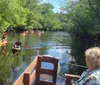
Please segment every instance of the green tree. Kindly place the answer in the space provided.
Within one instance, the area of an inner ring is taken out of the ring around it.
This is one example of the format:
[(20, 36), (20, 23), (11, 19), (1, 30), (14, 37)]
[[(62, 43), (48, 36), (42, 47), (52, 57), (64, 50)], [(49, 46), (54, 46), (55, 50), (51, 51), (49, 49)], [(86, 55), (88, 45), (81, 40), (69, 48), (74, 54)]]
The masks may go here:
[(27, 12), (28, 12), (26, 8), (23, 7), (24, 3), (23, 5), (23, 0), (0, 0), (0, 25), (1, 31), (4, 31), (10, 26), (14, 27), (18, 25), (25, 25), (26, 18)]
[(29, 11), (29, 12), (26, 18), (27, 18), (26, 25), (27, 27), (32, 29), (34, 28), (38, 29), (36, 28), (41, 28), (40, 19), (41, 21), (42, 16), (40, 10), (41, 8), (39, 4), (39, 0), (27, 0), (27, 2), (25, 6)]
[[(72, 54), (74, 57), (76, 61), (76, 63), (81, 65), (85, 65), (84, 53), (87, 48), (94, 46), (98, 46), (98, 45), (100, 42), (100, 31), (99, 18), (99, 14), (100, 16), (99, 11), (100, 1), (98, 0), (85, 0), (75, 1), (71, 1), (67, 2), (67, 0), (66, 1), (67, 4), (64, 6), (63, 10), (66, 11), (66, 18), (64, 19), (68, 19), (66, 21), (66, 25), (70, 26), (67, 28), (71, 34), (73, 38), (72, 47)], [(81, 70), (79, 71), (82, 71), (78, 73), (80, 73), (83, 71)], [(76, 44), (77, 42), (77, 46)]]
[(53, 11), (53, 7), (54, 9), (53, 5), (52, 5), (49, 3), (43, 3), (42, 5), (41, 3), (42, 10), (41, 8), (41, 13), (43, 16), (41, 23), (43, 27), (44, 30), (54, 30), (62, 28), (60, 26), (60, 21), (58, 20), (57, 13), (56, 15)]
[(23, 7), (24, 3), (23, 4), (23, 0), (0, 0), (0, 31), (3, 32), (4, 31), (10, 26), (14, 27), (18, 25), (25, 25), (26, 18), (27, 12), (28, 12), (26, 8)]

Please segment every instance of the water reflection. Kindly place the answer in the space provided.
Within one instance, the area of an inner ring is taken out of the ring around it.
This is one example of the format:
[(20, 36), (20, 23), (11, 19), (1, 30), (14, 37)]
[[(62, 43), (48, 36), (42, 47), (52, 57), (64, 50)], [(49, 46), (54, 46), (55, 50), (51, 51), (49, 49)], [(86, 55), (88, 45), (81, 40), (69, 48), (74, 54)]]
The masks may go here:
[[(23, 34), (16, 34), (12, 36), (11, 33), (8, 37), (9, 46), (8, 44), (7, 49), (8, 51), (6, 56), (0, 55), (0, 63), (1, 61), (0, 68), (0, 85), (12, 85), (12, 84), (19, 76), (27, 67), (33, 60), (37, 55), (50, 55), (55, 57), (61, 60), (59, 62), (60, 64), (61, 66), (62, 64), (60, 74), (63, 74), (61, 73), (66, 71), (64, 70), (68, 70), (68, 66), (65, 66), (64, 62), (69, 62), (71, 56), (67, 54), (68, 49), (70, 49), (69, 42), (69, 34), (65, 32), (46, 32), (42, 34), (40, 35), (42, 36), (38, 36), (37, 33), (29, 34), (28, 34), (24, 36), (21, 35)], [(22, 43), (22, 50), (19, 54), (17, 57), (17, 55), (13, 55), (11, 51), (11, 49), (13, 45), (18, 38), (20, 38), (20, 39)]]

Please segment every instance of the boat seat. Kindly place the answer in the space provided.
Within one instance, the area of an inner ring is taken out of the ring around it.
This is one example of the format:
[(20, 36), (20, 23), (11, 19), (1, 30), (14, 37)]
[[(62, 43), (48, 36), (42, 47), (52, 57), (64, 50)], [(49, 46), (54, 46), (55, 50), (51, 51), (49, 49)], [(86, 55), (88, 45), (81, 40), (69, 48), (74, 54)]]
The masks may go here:
[[(57, 59), (53, 57), (50, 57), (45, 55), (43, 56), (38, 56), (37, 64), (36, 69), (36, 77), (34, 85), (56, 85), (57, 72), (58, 66), (58, 59)], [(53, 64), (53, 68), (52, 70), (50, 69), (45, 68), (47, 69), (43, 68), (42, 68), (42, 62), (50, 63)], [(45, 80), (41, 80), (41, 74), (44, 74), (52, 76), (52, 81)]]
[(78, 75), (66, 74), (65, 75), (66, 80), (65, 85), (73, 85), (71, 83), (73, 79), (76, 79), (77, 80), (81, 77)]

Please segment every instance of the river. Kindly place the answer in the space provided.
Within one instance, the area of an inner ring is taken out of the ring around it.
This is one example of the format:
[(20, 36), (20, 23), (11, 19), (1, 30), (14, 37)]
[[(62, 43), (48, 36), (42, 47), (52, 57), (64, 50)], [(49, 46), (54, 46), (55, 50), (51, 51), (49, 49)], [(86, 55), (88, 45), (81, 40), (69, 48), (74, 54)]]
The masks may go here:
[[(66, 32), (44, 32), (39, 35), (36, 33), (25, 35), (25, 36), (21, 34), (8, 34), (7, 41), (10, 43), (7, 46), (5, 54), (7, 55), (5, 57), (1, 52), (0, 57), (0, 85), (12, 85), (12, 84), (20, 75), (27, 67), (33, 60), (37, 55), (48, 55), (53, 56), (59, 59), (60, 69), (60, 73), (59, 71), (58, 76), (64, 75), (64, 73), (68, 70), (68, 66), (65, 64), (63, 63), (68, 62), (66, 63), (70, 62), (71, 58), (70, 51), (71, 53), (70, 44), (70, 35)], [(17, 40), (19, 38), (22, 43), (22, 51), (17, 55), (13, 55), (11, 50), (13, 45)], [(45, 67), (49, 65), (44, 64)]]

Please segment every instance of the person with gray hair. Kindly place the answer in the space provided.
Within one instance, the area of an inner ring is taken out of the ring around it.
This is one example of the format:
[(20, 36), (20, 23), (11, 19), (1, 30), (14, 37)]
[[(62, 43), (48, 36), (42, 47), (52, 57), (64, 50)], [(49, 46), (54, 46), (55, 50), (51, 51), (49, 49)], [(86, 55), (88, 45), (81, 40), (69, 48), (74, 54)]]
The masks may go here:
[(82, 73), (82, 74), (79, 80), (78, 80), (71, 85), (100, 85), (100, 48), (98, 47), (94, 47), (87, 49), (85, 52), (85, 58), (86, 64), (88, 67), (88, 69)]

